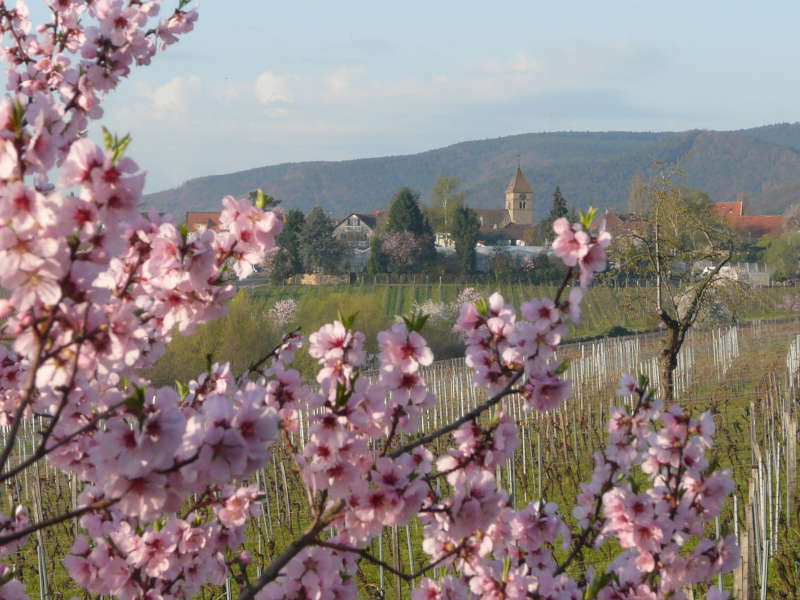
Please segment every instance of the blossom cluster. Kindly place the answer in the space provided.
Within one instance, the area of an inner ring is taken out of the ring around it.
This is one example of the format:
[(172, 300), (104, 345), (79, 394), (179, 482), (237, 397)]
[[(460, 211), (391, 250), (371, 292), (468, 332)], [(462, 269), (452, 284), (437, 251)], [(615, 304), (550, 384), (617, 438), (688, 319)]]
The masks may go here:
[(287, 298), (276, 302), (268, 311), (268, 316), (271, 322), (279, 329), (285, 328), (294, 318), (297, 311), (297, 304), (295, 300), (290, 298)]
[[(268, 582), (257, 598), (347, 597), (352, 594), (353, 560), (370, 556), (364, 548), (387, 526), (406, 524), (412, 515), (419, 515), (424, 524), (423, 548), (431, 563), (455, 572), (439, 581), (423, 578), (413, 593), (413, 598), (530, 598), (579, 599), (592, 587), (600, 598), (684, 598), (683, 587), (733, 569), (739, 553), (731, 536), (715, 542), (703, 536), (733, 486), (727, 472), (710, 472), (705, 456), (715, 429), (708, 413), (696, 420), (676, 406), (664, 411), (651, 392), (628, 375), (620, 382), (619, 394), (639, 397), (635, 407), (615, 409), (606, 449), (595, 456), (596, 467), (590, 482), (583, 484), (572, 514), (580, 529), (572, 531), (555, 503), (539, 499), (517, 509), (495, 480), (495, 470), (512, 455), (518, 443), (518, 428), (503, 407), (502, 398), (509, 392), (520, 394), (532, 410), (547, 411), (561, 404), (569, 389), (554, 355), (568, 320), (578, 320), (581, 286), (554, 298), (534, 300), (521, 306), (522, 319), (499, 295), (463, 306), (458, 326), (467, 338), (467, 355), (478, 383), (489, 387), (496, 409), (491, 420), (469, 419), (453, 431), (453, 446), (436, 458), (419, 442), (391, 450), (399, 435), (419, 431), (419, 411), (431, 402), (418, 368), (431, 362), (430, 350), (409, 319), (379, 334), (381, 369), (373, 382), (358, 376), (365, 340), (340, 320), (312, 334), (310, 353), (320, 362), (319, 390), (309, 402), (315, 411), (308, 441), (298, 462), (313, 498), (319, 500), (315, 514), (336, 532), (327, 537), (321, 534), (291, 561), (286, 571)], [(599, 573), (571, 575), (567, 569), (577, 552), (602, 547), (613, 537), (624, 551), (608, 566), (610, 576)], [(650, 489), (633, 493), (635, 467), (650, 481)], [(708, 598), (725, 598), (725, 593), (713, 587)], [(691, 552), (681, 550), (689, 539), (697, 540)], [(602, 232), (591, 242), (602, 250)], [(325, 568), (339, 576), (321, 577)]]
[[(627, 598), (686, 598), (685, 587), (733, 570), (740, 554), (733, 535), (715, 541), (705, 537), (707, 524), (719, 515), (721, 504), (734, 488), (727, 471), (711, 471), (703, 453), (709, 448), (714, 425), (708, 412), (696, 420), (676, 406), (664, 411), (648, 391), (636, 390), (642, 395), (634, 409), (617, 408), (609, 426), (610, 440), (605, 450), (596, 454), (592, 480), (582, 485), (573, 514), (581, 530), (572, 533), (555, 503), (536, 500), (517, 510), (494, 484), (493, 470), (496, 451), (480, 439), (487, 431), (474, 426), (459, 436), (462, 446), (436, 463), (454, 489), (454, 496), (421, 510), (428, 513), (423, 547), (436, 564), (451, 565), (462, 575), (437, 582), (426, 578), (414, 592), (414, 600), (454, 598), (529, 598), (580, 599), (591, 588), (599, 599), (612, 600)], [(558, 563), (554, 550), (558, 546), (564, 554), (570, 549), (599, 549), (613, 538), (623, 550), (608, 566), (607, 575), (590, 571), (582, 579), (569, 577), (566, 568), (571, 559)], [(634, 493), (632, 467), (638, 464), (652, 486)], [(455, 456), (493, 456), (493, 460), (461, 461), (465, 467), (457, 471)], [(707, 598), (724, 599), (728, 594), (712, 587)], [(690, 539), (698, 540), (689, 552), (684, 547)]]
[[(271, 254), (282, 225), (278, 215), (248, 201), (225, 197), (219, 230), (190, 232), (167, 217), (138, 212), (145, 175), (125, 153), (129, 140), (105, 132), (103, 147), (84, 135), (90, 120), (102, 117), (101, 101), (135, 65), (142, 65), (192, 27), (197, 15), (180, 0), (175, 11), (159, 20), (160, 2), (134, 0), (50, 1), (53, 23), (33, 28), (23, 1), (10, 8), (0, 0), (8, 92), (0, 102), (0, 285), (11, 292), (0, 304), (1, 334), (13, 339), (12, 348), (0, 347), (0, 425), (8, 427), (7, 444), (0, 455), (0, 482), (44, 460), (81, 482), (83, 489), (72, 512), (33, 524), (23, 505), (0, 517), (0, 556), (8, 556), (46, 523), (77, 517), (81, 531), (63, 562), (74, 581), (92, 595), (169, 600), (194, 597), (204, 584), (219, 584), (252, 560), (242, 547), (247, 520), (258, 508), (260, 492), (250, 481), (282, 436), (305, 485), (312, 524), (256, 582), (238, 581), (249, 598), (343, 598), (356, 596), (355, 575), (371, 541), (386, 528), (420, 517), (426, 531), (422, 546), (432, 563), (453, 570), (440, 581), (420, 578), (414, 598), (578, 598), (594, 586), (600, 599), (682, 597), (682, 587), (732, 569), (738, 555), (733, 539), (709, 540), (704, 532), (733, 486), (727, 473), (711, 470), (705, 456), (715, 430), (708, 414), (697, 419), (678, 408), (662, 409), (646, 387), (627, 377), (619, 391), (638, 396), (635, 408), (618, 410), (611, 419), (608, 447), (596, 456), (592, 481), (583, 485), (573, 515), (580, 529), (572, 532), (556, 505), (541, 499), (517, 509), (497, 484), (494, 473), (515, 451), (519, 430), (503, 403), (507, 395), (520, 394), (529, 410), (550, 411), (569, 397), (570, 385), (555, 352), (570, 323), (579, 321), (581, 299), (594, 274), (604, 268), (608, 233), (581, 223), (556, 220), (554, 250), (570, 269), (556, 297), (530, 300), (517, 311), (498, 294), (463, 303), (457, 325), (467, 344), (467, 363), (490, 395), (486, 403), (427, 438), (420, 436), (421, 417), (435, 402), (421, 372), (434, 358), (420, 330), (425, 320), (414, 316), (378, 334), (380, 369), (372, 378), (363, 373), (365, 336), (345, 316), (310, 335), (308, 353), (319, 365), (315, 384), (306, 385), (291, 363), (304, 341), (295, 333), (242, 374), (232, 374), (229, 364), (213, 364), (193, 381), (156, 389), (139, 373), (161, 355), (175, 332), (190, 334), (197, 325), (223, 315), (236, 278), (246, 277)], [(573, 577), (570, 564), (578, 552), (616, 539), (622, 550), (605, 576), (589, 572)], [(45, 425), (31, 454), (14, 452), (23, 420), (35, 418)], [(0, 595), (21, 600), (25, 589), (2, 565)], [(650, 487), (643, 491), (633, 487), (634, 469), (641, 469)], [(425, 442), (442, 438), (448, 449), (435, 457)]]
[(400, 231), (396, 232), (387, 233), (380, 242), (382, 251), (387, 255), (393, 265), (400, 265), (404, 267), (412, 267), (424, 259), (427, 248), (432, 247), (432, 240), (430, 234), (416, 235), (409, 231)]
[[(234, 292), (233, 278), (247, 276), (271, 251), (282, 223), (276, 214), (230, 197), (224, 199), (220, 231), (189, 232), (166, 217), (138, 212), (145, 175), (125, 151), (130, 140), (106, 132), (102, 148), (84, 134), (90, 120), (102, 117), (101, 101), (135, 65), (147, 64), (156, 52), (192, 29), (197, 14), (183, 3), (159, 20), (160, 2), (60, 0), (51, 4), (53, 23), (33, 28), (24, 1), (11, 8), (0, 2), (8, 91), (0, 103), (0, 285), (11, 293), (0, 302), (3, 335), (13, 339), (12, 348), (0, 347), (0, 422), (10, 430), (0, 467), (2, 481), (45, 457), (53, 466), (75, 475), (85, 486), (76, 511), (88, 536), (78, 541), (66, 565), (76, 580), (94, 593), (138, 597), (146, 594), (191, 595), (204, 582), (226, 576), (225, 555), (243, 539), (242, 509), (256, 498), (246, 487), (236, 485), (266, 463), (281, 419), (263, 384), (233, 376), (225, 366), (216, 366), (180, 394), (170, 388), (153, 389), (137, 373), (160, 357), (175, 331), (189, 334), (196, 325), (220, 316)], [(0, 550), (5, 556), (25, 541), (31, 525), (22, 506), (13, 518), (0, 514)], [(22, 420), (40, 416), (49, 424), (32, 456), (11, 456)], [(158, 555), (158, 548), (170, 548), (184, 521), (194, 532), (185, 550)], [(196, 497), (195, 513), (181, 520), (174, 515)], [(171, 590), (167, 584), (176, 574), (188, 583)]]

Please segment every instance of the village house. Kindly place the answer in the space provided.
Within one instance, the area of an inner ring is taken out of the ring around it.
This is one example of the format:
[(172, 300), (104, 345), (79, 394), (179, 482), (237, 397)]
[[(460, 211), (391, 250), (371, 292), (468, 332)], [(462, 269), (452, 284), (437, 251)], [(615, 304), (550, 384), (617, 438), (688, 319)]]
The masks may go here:
[(216, 230), (219, 226), (220, 212), (202, 212), (188, 211), (186, 214), (186, 224), (189, 232), (193, 232), (202, 229), (209, 229)]
[(377, 228), (377, 222), (380, 212), (370, 214), (360, 213), (351, 213), (335, 225), (332, 233), (333, 237), (343, 243), (346, 247), (352, 251), (356, 251), (369, 249), (371, 240), (375, 235)]
[(725, 219), (730, 227), (751, 240), (756, 240), (765, 235), (780, 236), (783, 230), (783, 217), (779, 215), (744, 215), (744, 202), (740, 200), (732, 202), (715, 202), (713, 208), (714, 212)]

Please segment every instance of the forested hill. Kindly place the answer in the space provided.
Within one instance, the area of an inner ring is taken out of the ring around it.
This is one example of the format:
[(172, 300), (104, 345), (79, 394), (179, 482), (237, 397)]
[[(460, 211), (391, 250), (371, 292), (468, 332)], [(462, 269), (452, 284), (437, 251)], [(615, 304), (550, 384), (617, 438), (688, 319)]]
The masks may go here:
[(748, 195), (747, 211), (752, 214), (779, 214), (789, 205), (800, 202), (800, 123), (773, 125), (738, 131), (695, 130), (682, 132), (639, 133), (617, 132), (565, 132), (528, 134), (465, 142), (417, 154), (332, 162), (289, 163), (189, 180), (179, 187), (145, 196), (146, 204), (181, 216), (186, 210), (215, 210), (225, 194), (242, 195), (258, 187), (282, 201), (283, 206), (308, 211), (317, 204), (336, 217), (352, 212), (367, 212), (387, 206), (394, 191), (405, 184), (420, 191), (425, 200), (438, 175), (457, 175), (469, 193), (469, 204), (477, 208), (501, 208), (504, 191), (519, 162), (534, 191), (538, 216), (549, 209), (553, 189), (557, 184), (570, 202), (578, 206), (594, 205), (602, 208), (625, 209), (631, 179), (638, 172), (646, 175), (654, 161), (678, 161), (687, 175), (684, 185), (706, 191), (714, 201), (734, 201), (740, 192)]

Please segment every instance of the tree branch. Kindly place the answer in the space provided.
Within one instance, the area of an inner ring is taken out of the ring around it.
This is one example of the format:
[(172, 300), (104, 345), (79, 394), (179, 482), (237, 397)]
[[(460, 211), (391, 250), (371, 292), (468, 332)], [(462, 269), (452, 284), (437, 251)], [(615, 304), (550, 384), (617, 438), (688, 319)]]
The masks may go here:
[(417, 439), (399, 448), (388, 454), (389, 458), (396, 458), (410, 451), (419, 446), (430, 442), (447, 433), (453, 431), (465, 423), (476, 418), (485, 410), (493, 406), (506, 396), (518, 392), (511, 387), (522, 377), (525, 370), (521, 369), (512, 375), (505, 387), (497, 394), (456, 420), (423, 437)]
[(689, 329), (694, 322), (700, 307), (702, 300), (704, 294), (711, 283), (716, 278), (722, 267), (732, 258), (732, 250), (729, 250), (727, 254), (714, 268), (703, 281), (697, 290), (691, 303), (689, 309), (681, 323), (681, 328), (683, 335)]
[(90, 430), (96, 426), (99, 421), (111, 415), (111, 414), (126, 403), (123, 401), (112, 406), (107, 410), (93, 417), (87, 424), (50, 446), (45, 448), (41, 445), (34, 454), (10, 470), (5, 472), (0, 475), (0, 482), (4, 481), (12, 477), (37, 461), (45, 457), (53, 451), (71, 441), (77, 436)]
[(285, 551), (273, 561), (271, 565), (267, 567), (255, 583), (245, 588), (239, 596), (239, 600), (253, 600), (256, 594), (264, 587), (279, 576), (281, 569), (306, 547), (313, 544), (318, 534), (339, 517), (341, 511), (345, 504), (343, 500), (339, 500), (323, 514), (318, 516), (302, 536), (293, 541)]
[[(430, 442), (447, 433), (453, 431), (465, 423), (476, 418), (484, 411), (498, 403), (503, 397), (517, 392), (518, 390), (512, 389), (514, 384), (518, 382), (524, 373), (524, 369), (520, 368), (510, 378), (503, 389), (483, 403), (456, 420), (425, 436), (409, 443), (388, 454), (389, 458), (395, 458), (410, 451), (419, 446)], [(570, 266), (554, 298), (554, 304), (561, 309), (560, 301), (568, 283), (572, 278), (575, 272), (575, 268)], [(533, 356), (527, 358), (534, 358), (538, 353), (538, 349)]]
[(326, 541), (318, 540), (313, 543), (318, 546), (359, 555), (364, 559), (384, 568), (393, 574), (408, 582), (418, 578), (436, 567), (442, 562), (459, 552), (463, 546), (463, 542), (433, 562), (427, 565), (415, 573), (406, 573), (393, 567), (384, 561), (372, 555), (363, 549)]
[(47, 528), (70, 519), (81, 516), (86, 513), (95, 510), (99, 510), (110, 506), (119, 501), (119, 498), (108, 498), (84, 506), (74, 510), (31, 525), (26, 528), (4, 536), (0, 536), (0, 547), (20, 539), (41, 529)]
[(236, 377), (237, 382), (241, 380), (244, 376), (260, 367), (263, 363), (271, 357), (276, 356), (281, 347), (290, 339), (300, 332), (300, 326), (287, 333), (282, 337), (281, 342), (267, 353), (249, 365), (240, 375)]

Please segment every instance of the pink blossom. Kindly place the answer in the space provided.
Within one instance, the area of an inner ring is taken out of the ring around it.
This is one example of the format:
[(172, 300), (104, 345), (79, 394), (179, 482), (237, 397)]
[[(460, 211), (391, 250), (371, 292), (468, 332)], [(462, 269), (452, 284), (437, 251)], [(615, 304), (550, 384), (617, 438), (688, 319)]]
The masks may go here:
[(631, 374), (626, 374), (621, 377), (617, 387), (616, 394), (620, 396), (630, 396), (635, 393), (637, 384), (635, 379)]
[[(434, 359), (425, 339), (402, 323), (378, 335), (381, 369), (372, 377), (359, 371), (366, 358), (365, 336), (336, 320), (311, 335), (309, 353), (318, 363), (315, 385), (306, 385), (291, 363), (303, 340), (292, 334), (254, 372), (235, 374), (229, 365), (214, 364), (191, 381), (153, 390), (143, 374), (163, 354), (175, 331), (185, 334), (222, 315), (235, 291), (232, 280), (248, 275), (273, 252), (282, 219), (242, 198), (224, 197), (220, 231), (187, 232), (170, 217), (138, 212), (145, 175), (113, 135), (101, 147), (84, 134), (103, 113), (102, 101), (138, 65), (147, 65), (159, 50), (193, 28), (197, 11), (178, 9), (159, 17), (159, 2), (57, 0), (52, 3), (53, 22), (34, 26), (22, 0), (2, 14), (8, 97), (0, 103), (0, 283), (10, 294), (0, 305), (4, 333), (14, 339), (13, 351), (0, 346), (0, 424), (9, 425), (21, 416), (25, 432), (51, 422), (46, 443), (50, 465), (84, 483), (77, 505), (89, 507), (63, 565), (86, 595), (157, 600), (193, 598), (206, 585), (222, 585), (232, 564), (252, 562), (243, 546), (248, 518), (258, 511), (256, 485), (239, 486), (268, 463), (272, 446), (285, 434), (281, 460), (294, 460), (326, 548), (310, 536), (295, 539), (297, 551), (257, 598), (354, 598), (359, 556), (387, 526), (406, 525), (417, 515), (424, 528), (422, 550), (449, 574), (436, 582), (423, 579), (412, 598), (581, 598), (597, 580), (593, 570), (573, 577), (576, 564), (560, 573), (553, 546), (561, 541), (561, 560), (572, 544), (592, 540), (598, 550), (611, 539), (624, 549), (606, 566), (611, 578), (596, 591), (598, 599), (682, 597), (681, 588), (731, 570), (739, 559), (735, 539), (704, 537), (734, 486), (727, 471), (711, 470), (707, 455), (716, 429), (709, 413), (698, 417), (644, 395), (634, 406), (613, 408), (606, 447), (596, 453), (591, 480), (582, 484), (572, 513), (580, 528), (572, 532), (555, 504), (537, 500), (517, 507), (494, 479), (520, 444), (511, 404), (491, 397), (492, 411), (475, 416), (437, 442), (438, 456), (421, 444), (405, 452), (402, 445), (418, 443), (436, 399), (423, 371)], [(609, 236), (603, 224), (593, 233), (559, 218), (553, 250), (571, 269), (556, 298), (523, 301), (520, 317), (498, 292), (481, 301), (474, 289), (463, 290), (457, 327), (467, 343), (466, 362), (482, 394), (521, 397), (526, 408), (547, 411), (566, 401), (571, 389), (556, 354), (569, 320), (578, 322), (583, 294), (596, 273), (605, 268)], [(29, 527), (27, 510), (18, 506), (12, 516), (0, 515), (0, 534), (9, 535)], [(413, 258), (425, 240), (400, 237), (385, 241), (385, 249)], [(0, 597), (23, 598), (25, 588), (0, 564)], [(6, 557), (26, 542), (24, 536), (0, 548)], [(619, 385), (623, 394), (635, 393), (635, 380), (629, 375)], [(282, 322), (292, 307), (286, 303), (271, 317)]]
[(254, 486), (249, 486), (245, 488), (239, 488), (231, 495), (226, 498), (222, 507), (217, 510), (217, 514), (220, 520), (225, 526), (230, 527), (242, 526), (249, 516), (251, 503), (257, 494)]
[(579, 261), (589, 252), (590, 236), (584, 231), (580, 225), (571, 226), (567, 219), (562, 217), (556, 220), (553, 225), (553, 229), (556, 235), (553, 245), (553, 251), (567, 266), (572, 267), (577, 265)]
[(405, 373), (412, 373), (417, 371), (420, 366), (430, 365), (434, 357), (424, 338), (415, 331), (409, 332), (405, 324), (394, 324), (390, 331), (383, 331), (378, 334), (378, 343), (382, 351), (380, 357), (384, 364), (395, 366)]

